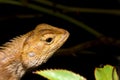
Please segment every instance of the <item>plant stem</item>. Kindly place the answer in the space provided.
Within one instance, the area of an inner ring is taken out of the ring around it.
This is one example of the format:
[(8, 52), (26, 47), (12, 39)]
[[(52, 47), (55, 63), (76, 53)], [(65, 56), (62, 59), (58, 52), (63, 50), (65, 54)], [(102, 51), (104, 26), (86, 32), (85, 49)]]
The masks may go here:
[[(108, 9), (101, 9), (87, 8), (81, 8), (77, 7), (65, 6), (60, 4), (56, 4), (50, 1), (44, 0), (33, 0), (36, 2), (41, 3), (48, 6), (55, 7), (59, 9), (65, 10), (67, 12), (78, 12), (83, 13), (81, 12), (86, 13), (86, 12), (89, 13), (98, 13), (101, 14), (99, 13), (106, 14), (119, 15), (120, 15), (120, 10)], [(54, 6), (54, 4), (55, 4), (55, 5)]]
[[(42, 12), (43, 12), (47, 14), (51, 14), (50, 15), (58, 17), (70, 22), (75, 24), (84, 29), (92, 34), (97, 37), (99, 37), (104, 36), (102, 34), (93, 29), (81, 22), (76, 20), (73, 18), (66, 15), (62, 14), (58, 12), (54, 12), (53, 10), (44, 8), (44, 7), (39, 6), (32, 4), (31, 5), (30, 3), (25, 6), (32, 9)], [(0, 3), (6, 3), (14, 5), (23, 6), (21, 2), (10, 0), (12, 1), (8, 0), (10, 1), (0, 0)]]

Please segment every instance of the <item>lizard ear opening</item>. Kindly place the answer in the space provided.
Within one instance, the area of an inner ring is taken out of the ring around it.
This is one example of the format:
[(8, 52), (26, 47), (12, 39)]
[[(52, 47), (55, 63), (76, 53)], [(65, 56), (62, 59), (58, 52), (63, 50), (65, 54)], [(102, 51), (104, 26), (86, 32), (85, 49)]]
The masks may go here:
[(29, 52), (28, 55), (29, 57), (33, 57), (37, 54), (34, 52)]

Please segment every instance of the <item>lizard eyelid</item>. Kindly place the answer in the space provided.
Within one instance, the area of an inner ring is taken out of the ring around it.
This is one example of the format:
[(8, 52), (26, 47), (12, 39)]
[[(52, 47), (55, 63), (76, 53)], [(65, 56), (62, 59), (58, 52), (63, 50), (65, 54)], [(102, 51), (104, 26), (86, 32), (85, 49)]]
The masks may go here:
[(41, 39), (43, 42), (44, 40), (46, 44), (52, 44), (54, 41), (55, 35), (53, 34), (45, 34)]

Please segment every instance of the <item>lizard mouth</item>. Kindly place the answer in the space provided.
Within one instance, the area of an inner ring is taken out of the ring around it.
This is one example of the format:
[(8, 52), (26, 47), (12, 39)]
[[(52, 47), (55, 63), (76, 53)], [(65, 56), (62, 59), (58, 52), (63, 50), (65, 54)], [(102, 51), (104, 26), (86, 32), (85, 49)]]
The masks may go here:
[[(34, 66), (33, 67), (39, 66), (40, 64), (44, 63), (52, 56), (55, 51), (57, 51), (57, 49), (58, 49), (62, 46), (69, 36), (69, 32), (67, 31), (65, 31), (63, 35), (56, 43), (53, 47), (44, 53), (38, 58), (37, 58), (36, 62), (35, 60), (33, 64)], [(41, 56), (42, 56), (42, 57), (41, 58)]]

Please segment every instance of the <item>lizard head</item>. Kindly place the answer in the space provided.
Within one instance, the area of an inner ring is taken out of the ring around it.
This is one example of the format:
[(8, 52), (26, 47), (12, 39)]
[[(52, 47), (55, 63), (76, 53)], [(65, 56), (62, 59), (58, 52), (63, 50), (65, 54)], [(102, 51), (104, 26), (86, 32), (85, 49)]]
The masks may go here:
[(34, 30), (30, 32), (30, 34), (25, 41), (23, 47), (22, 56), (21, 60), (22, 58), (22, 62), (23, 66), (25, 66), (27, 68), (35, 67), (45, 62), (46, 62), (46, 61), (56, 50), (62, 46), (62, 45), (67, 39), (69, 35), (69, 32), (63, 29), (54, 27), (50, 25), (45, 24), (41, 24), (37, 26)]

